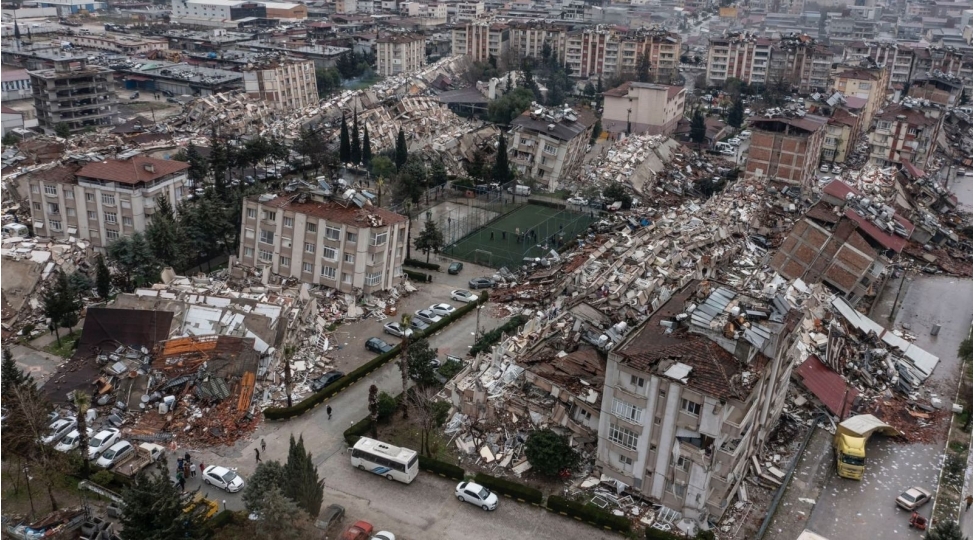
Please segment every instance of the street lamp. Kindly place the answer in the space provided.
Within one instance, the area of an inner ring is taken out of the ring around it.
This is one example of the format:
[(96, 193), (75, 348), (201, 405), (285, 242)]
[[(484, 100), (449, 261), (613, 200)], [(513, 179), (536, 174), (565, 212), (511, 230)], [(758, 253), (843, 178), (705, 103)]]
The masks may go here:
[(481, 310), (485, 307), (482, 305), (478, 305), (476, 309), (476, 318), (475, 337), (475, 341), (474, 339), (475, 344), (477, 343), (479, 334), (479, 319)]

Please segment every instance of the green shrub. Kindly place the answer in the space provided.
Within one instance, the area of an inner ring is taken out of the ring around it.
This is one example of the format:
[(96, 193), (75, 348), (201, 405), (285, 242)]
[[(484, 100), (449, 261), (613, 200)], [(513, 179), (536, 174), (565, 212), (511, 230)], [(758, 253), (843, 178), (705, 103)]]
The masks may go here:
[(425, 273), (416, 271), (409, 270), (404, 268), (403, 271), (410, 279), (416, 282), (425, 283), (431, 281), (431, 279), (429, 275)]
[(470, 356), (475, 356), (479, 353), (488, 351), (496, 343), (501, 340), (503, 334), (513, 331), (522, 325), (527, 322), (527, 318), (521, 315), (516, 315), (507, 322), (500, 326), (482, 335), (469, 351)]
[(105, 470), (101, 470), (96, 472), (90, 476), (90, 481), (102, 487), (110, 489), (112, 485), (115, 481), (115, 475), (111, 471)]
[(464, 365), (462, 362), (454, 360), (447, 360), (442, 364), (438, 370), (441, 376), (448, 380), (452, 379), (453, 377), (463, 369)]
[(647, 540), (680, 540), (680, 538), (674, 534), (668, 531), (664, 531), (650, 527), (646, 527), (645, 531), (645, 535)]
[(386, 392), (379, 392), (377, 403), (378, 407), (378, 422), (384, 422), (391, 418), (395, 412), (398, 406), (398, 400), (394, 397)]
[(214, 515), (207, 523), (208, 527), (212, 530), (216, 530), (222, 528), (235, 522), (237, 516), (236, 512), (228, 510), (223, 510)]
[(405, 259), (404, 264), (406, 266), (411, 266), (419, 268), (436, 271), (440, 271), (440, 264), (431, 263), (415, 259)]
[(372, 425), (370, 417), (367, 416), (343, 432), (343, 436), (346, 442), (350, 447), (355, 445), (359, 438), (370, 432)]
[(481, 473), (476, 473), (474, 481), (498, 493), (521, 501), (541, 505), (543, 496), (541, 491), (519, 483)]
[(546, 506), (552, 510), (594, 525), (604, 528), (626, 533), (630, 531), (631, 523), (626, 517), (616, 516), (592, 506), (589, 506), (553, 495), (548, 498)]
[(419, 457), (419, 465), (420, 469), (443, 476), (447, 478), (460, 481), (464, 479), (465, 475), (465, 471), (461, 468), (455, 465), (421, 455)]

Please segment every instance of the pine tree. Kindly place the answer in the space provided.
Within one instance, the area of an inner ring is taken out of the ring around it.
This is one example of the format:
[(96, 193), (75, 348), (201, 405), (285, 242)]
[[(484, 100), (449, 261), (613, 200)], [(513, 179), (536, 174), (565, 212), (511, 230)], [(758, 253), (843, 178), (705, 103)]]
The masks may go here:
[(744, 107), (743, 102), (740, 97), (734, 102), (728, 114), (728, 124), (736, 129), (741, 127), (744, 120)]
[(91, 396), (85, 389), (78, 389), (73, 392), (72, 401), (77, 413), (77, 430), (79, 435), (78, 444), (78, 448), (82, 462), (82, 477), (87, 478), (90, 471), (90, 461), (88, 458), (89, 446), (87, 418), (87, 413), (91, 405)]
[(503, 133), (499, 133), (499, 137), (495, 163), (492, 172), (492, 178), (499, 184), (505, 184), (511, 180), (511, 173), (510, 166), (508, 161), (506, 141)]
[(28, 377), (18, 366), (9, 347), (5, 347), (2, 352), (2, 365), (0, 365), (0, 387), (2, 387), (2, 392), (0, 392), (0, 400), (6, 401), (10, 394), (11, 389), (27, 381)]
[(190, 143), (186, 152), (186, 159), (190, 166), (188, 170), (188, 177), (193, 181), (195, 185), (201, 185), (205, 179), (208, 171), (207, 162), (200, 154), (195, 144)]
[(431, 166), (430, 175), (430, 186), (438, 186), (446, 184), (449, 180), (447, 171), (441, 160), (435, 160)]
[(225, 191), (226, 187), (226, 176), (229, 166), (229, 155), (227, 146), (221, 143), (218, 138), (216, 129), (211, 131), (210, 144), (209, 169), (214, 181), (214, 186), (218, 193), (222, 195)]
[(124, 540), (196, 540), (208, 538), (211, 534), (210, 529), (204, 524), (205, 512), (199, 507), (193, 511), (187, 512), (183, 511), (192, 504), (194, 492), (181, 493), (178, 486), (172, 483), (168, 474), (148, 474), (143, 471), (138, 474), (130, 486), (122, 491), (121, 496), (125, 505), (125, 511), (120, 519), (124, 529), (118, 535)]
[(425, 228), (420, 234), (415, 242), (415, 247), (420, 250), (425, 252), (426, 256), (426, 262), (429, 262), (430, 252), (439, 252), (442, 248), (444, 244), (444, 238), (443, 234), (439, 229), (433, 220), (428, 218), (425, 223)]
[(106, 263), (103, 255), (99, 254), (96, 261), (96, 289), (99, 297), (103, 299), (107, 299), (111, 290), (111, 275)]
[(350, 135), (345, 115), (343, 112), (340, 131), (340, 146), (339, 153), (341, 162), (344, 164), (349, 162), (351, 158), (351, 148)]
[(353, 120), (353, 125), (351, 135), (351, 151), (350, 155), (352, 163), (357, 165), (361, 163), (362, 155), (362, 149), (359, 136), (357, 114), (355, 114)]
[(370, 415), (372, 436), (374, 438), (378, 438), (377, 428), (378, 430), (378, 415), (379, 411), (378, 402), (378, 387), (374, 384), (369, 387), (368, 402), (368, 410)]
[(404, 133), (401, 126), (398, 132), (395, 151), (395, 163), (398, 170), (402, 168), (406, 163), (408, 159), (408, 149)]
[(313, 518), (319, 514), (323, 501), (323, 492), (324, 480), (319, 479), (317, 470), (312, 461), (311, 454), (305, 450), (303, 439), (300, 435), (297, 443), (292, 435), (290, 439), (288, 460), (284, 468), (284, 484), (281, 489), (284, 495), (292, 500)]
[(175, 218), (172, 207), (165, 195), (160, 195), (156, 200), (158, 209), (154, 215), (152, 221), (146, 229), (146, 238), (150, 245), (153, 253), (164, 265), (172, 267), (178, 270), (182, 270), (188, 254), (187, 241), (184, 231)]
[(44, 313), (50, 320), (57, 339), (58, 347), (62, 347), (58, 329), (63, 326), (69, 328), (78, 323), (78, 313), (82, 307), (70, 285), (68, 278), (64, 273), (59, 271), (52, 287), (45, 291), (42, 297)]
[(372, 153), (370, 140), (369, 138), (368, 125), (364, 125), (363, 128), (364, 136), (363, 134), (362, 150), (361, 161), (368, 166), (372, 164)]
[(699, 109), (694, 112), (692, 117), (690, 129), (690, 137), (693, 142), (700, 144), (706, 140), (706, 122), (703, 114)]
[(650, 73), (651, 64), (649, 56), (644, 51), (639, 57), (637, 69), (637, 73), (638, 81), (646, 83), (650, 81), (651, 78)]

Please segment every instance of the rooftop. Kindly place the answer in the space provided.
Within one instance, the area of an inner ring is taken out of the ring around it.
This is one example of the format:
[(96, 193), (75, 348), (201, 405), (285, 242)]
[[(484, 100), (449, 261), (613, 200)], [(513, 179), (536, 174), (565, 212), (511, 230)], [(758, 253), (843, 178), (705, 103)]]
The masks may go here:
[(553, 116), (545, 109), (534, 104), (530, 108), (512, 122), (512, 127), (539, 132), (560, 140), (568, 141), (583, 133), (596, 122), (595, 116), (589, 111), (584, 109), (579, 111), (569, 109), (569, 113), (561, 117)]
[[(368, 228), (406, 222), (406, 217), (383, 208), (372, 206), (361, 208), (355, 205), (344, 206), (334, 201), (320, 201), (306, 200), (306, 202), (299, 202), (298, 197), (290, 195), (277, 195), (272, 200), (262, 201), (260, 196), (252, 196), (247, 199), (256, 202), (266, 207), (275, 208), (296, 213), (300, 213), (338, 223), (361, 228)], [(373, 216), (380, 218), (382, 225), (377, 225), (368, 217)]]
[(142, 156), (137, 156), (124, 161), (112, 160), (87, 164), (77, 172), (77, 176), (132, 185), (146, 182), (150, 182), (189, 168), (189, 164), (184, 162), (169, 160), (164, 160)]

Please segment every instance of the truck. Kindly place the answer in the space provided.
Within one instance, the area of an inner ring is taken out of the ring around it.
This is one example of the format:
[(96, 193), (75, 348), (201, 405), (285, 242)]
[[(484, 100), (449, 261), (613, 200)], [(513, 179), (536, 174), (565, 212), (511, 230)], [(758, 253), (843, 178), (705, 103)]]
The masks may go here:
[(836, 459), (837, 472), (840, 477), (857, 480), (861, 480), (865, 469), (866, 447), (867, 442), (874, 433), (879, 432), (891, 436), (902, 435), (898, 430), (872, 415), (866, 414), (851, 417), (840, 423), (837, 427), (834, 439), (834, 451)]
[(506, 190), (510, 193), (521, 196), (531, 196), (531, 190), (529, 186), (523, 185), (516, 185), (511, 187)]
[(144, 442), (139, 445), (131, 456), (115, 466), (114, 471), (126, 477), (133, 477), (150, 464), (158, 460), (165, 452), (164, 447), (156, 444)]

